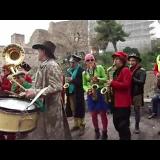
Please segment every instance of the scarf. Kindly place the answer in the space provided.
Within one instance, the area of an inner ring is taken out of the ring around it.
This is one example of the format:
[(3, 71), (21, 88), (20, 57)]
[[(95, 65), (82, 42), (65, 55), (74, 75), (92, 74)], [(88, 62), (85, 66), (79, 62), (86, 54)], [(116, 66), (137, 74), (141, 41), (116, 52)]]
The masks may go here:
[(130, 69), (132, 76), (133, 76), (136, 70), (142, 67), (140, 66), (142, 65), (138, 64), (136, 65), (131, 67)]
[[(80, 66), (78, 65), (74, 68), (70, 68), (69, 67), (68, 72), (71, 76), (72, 80), (75, 80), (76, 77)], [(75, 90), (75, 85), (72, 83), (70, 83), (69, 88), (69, 92), (70, 94), (74, 92)]]

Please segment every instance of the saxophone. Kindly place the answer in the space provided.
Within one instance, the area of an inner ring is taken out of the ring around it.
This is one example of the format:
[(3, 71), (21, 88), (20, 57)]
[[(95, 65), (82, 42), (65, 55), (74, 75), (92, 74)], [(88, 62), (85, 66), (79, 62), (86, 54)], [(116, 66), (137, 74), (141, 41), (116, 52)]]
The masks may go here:
[(96, 83), (93, 83), (91, 87), (92, 93), (92, 97), (94, 101), (97, 101), (98, 99), (97, 91), (99, 87), (100, 86)]
[[(98, 100), (97, 89), (98, 91), (99, 85), (98, 86), (97, 82), (94, 82), (95, 76), (94, 78), (94, 72), (92, 67), (91, 66), (89, 70), (90, 72), (89, 71), (90, 76), (90, 80), (91, 84), (90, 93), (92, 97), (93, 100), (96, 101)], [(92, 71), (93, 73), (91, 73)]]
[(67, 71), (67, 76), (65, 78), (65, 84), (63, 86), (64, 89), (68, 89), (70, 84), (69, 85), (68, 77), (72, 76), (69, 74), (69, 69), (71, 68), (68, 68)]
[[(104, 86), (101, 90), (101, 94), (106, 96), (105, 99), (106, 97), (106, 102), (109, 103), (113, 102), (112, 101), (112, 90), (110, 86), (108, 85), (107, 84), (105, 88)], [(114, 66), (115, 68), (115, 63), (113, 63), (113, 65), (108, 68), (106, 72), (107, 76), (107, 80), (110, 80), (110, 72), (113, 68)]]

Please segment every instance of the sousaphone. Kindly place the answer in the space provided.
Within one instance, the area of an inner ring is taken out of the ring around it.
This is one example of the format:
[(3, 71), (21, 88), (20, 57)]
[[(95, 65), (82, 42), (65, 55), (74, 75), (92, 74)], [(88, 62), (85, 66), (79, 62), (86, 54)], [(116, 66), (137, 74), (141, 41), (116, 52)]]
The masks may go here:
[(2, 54), (2, 55), (4, 58), (6, 63), (9, 67), (12, 73), (12, 74), (8, 76), (8, 79), (20, 86), (24, 91), (26, 89), (21, 85), (14, 79), (14, 74), (15, 76), (18, 72), (18, 70), (20, 65), (24, 60), (25, 56), (25, 52), (24, 50), (20, 45), (16, 44), (11, 44), (7, 46), (6, 46), (3, 51)]

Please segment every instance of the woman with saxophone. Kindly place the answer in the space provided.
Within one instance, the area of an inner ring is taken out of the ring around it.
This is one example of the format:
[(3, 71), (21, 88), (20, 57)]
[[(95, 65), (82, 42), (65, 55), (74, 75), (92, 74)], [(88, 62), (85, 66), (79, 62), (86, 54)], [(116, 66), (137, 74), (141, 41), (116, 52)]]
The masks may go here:
[(96, 65), (95, 58), (92, 54), (86, 54), (85, 59), (86, 69), (83, 73), (83, 87), (85, 91), (87, 94), (87, 100), (88, 108), (91, 113), (92, 118), (92, 122), (95, 130), (95, 139), (99, 139), (100, 138), (100, 134), (98, 122), (98, 114), (100, 114), (102, 122), (103, 129), (101, 138), (105, 140), (106, 139), (108, 138), (107, 131), (108, 123), (107, 114), (107, 110), (108, 108), (106, 103), (105, 102), (104, 96), (100, 93), (100, 91), (104, 86), (105, 81), (106, 83), (106, 76), (104, 68), (100, 65)]
[(130, 121), (131, 103), (131, 87), (132, 78), (131, 73), (129, 69), (126, 65), (127, 61), (127, 54), (123, 52), (120, 51), (115, 53), (112, 56), (114, 60), (116, 68), (115, 72), (113, 74), (113, 80), (109, 80), (108, 83), (108, 85), (112, 87), (114, 100), (113, 111), (113, 122), (115, 127), (119, 134), (120, 140), (130, 140), (131, 138), (130, 127), (129, 129)]

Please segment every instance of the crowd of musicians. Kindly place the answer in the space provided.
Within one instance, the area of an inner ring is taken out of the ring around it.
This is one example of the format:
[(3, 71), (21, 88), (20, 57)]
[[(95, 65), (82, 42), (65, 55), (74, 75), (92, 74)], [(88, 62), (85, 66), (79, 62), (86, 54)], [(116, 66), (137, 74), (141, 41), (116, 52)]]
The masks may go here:
[[(139, 53), (134, 53), (126, 54), (125, 52), (119, 51), (115, 52), (112, 56), (113, 60), (113, 65), (106, 71), (103, 66), (97, 63), (94, 55), (90, 53), (86, 53), (84, 58), (74, 54), (69, 60), (69, 67), (66, 74), (63, 73), (60, 65), (56, 62), (54, 53), (56, 48), (55, 44), (49, 41), (45, 41), (44, 43), (33, 45), (33, 49), (38, 50), (38, 58), (40, 62), (35, 78), (35, 83), (33, 86), (31, 76), (28, 72), (32, 69), (27, 63), (23, 62), (20, 67), (20, 72), (15, 75), (16, 81), (26, 89), (25, 91), (15, 83), (12, 82), (7, 78), (11, 73), (10, 69), (8, 65), (4, 65), (0, 78), (0, 89), (5, 93), (17, 95), (23, 95), (24, 98), (29, 98), (33, 99), (40, 90), (46, 87), (49, 87), (42, 95), (40, 99), (36, 101), (37, 105), (39, 108), (39, 120), (36, 129), (30, 133), (22, 133), (18, 136), (23, 139), (54, 140), (72, 139), (71, 132), (78, 131), (78, 135), (81, 136), (85, 134), (85, 128), (86, 124), (85, 119), (86, 108), (90, 113), (95, 134), (95, 139), (108, 140), (108, 119), (107, 117), (110, 112), (113, 116), (113, 123), (115, 128), (119, 135), (119, 140), (131, 140), (130, 121), (130, 117), (132, 106), (133, 106), (135, 113), (135, 127), (134, 134), (140, 134), (140, 112), (141, 108), (144, 104), (143, 100), (144, 90), (144, 86), (146, 79), (146, 71), (141, 65), (142, 60)], [(155, 95), (152, 100), (153, 108), (153, 113), (148, 118), (150, 119), (156, 117), (158, 110), (158, 105), (160, 101), (160, 60), (158, 55), (154, 70), (157, 81)], [(13, 140), (17, 139), (17, 133), (5, 133), (0, 131), (0, 140)], [(74, 121), (74, 125), (71, 129), (68, 124), (67, 118), (72, 116)], [(83, 68), (80, 62), (83, 62)], [(100, 116), (101, 121), (98, 120)], [(87, 98), (85, 100), (85, 94)]]

